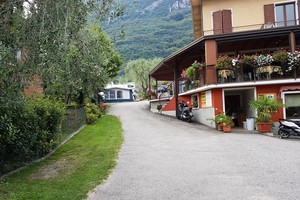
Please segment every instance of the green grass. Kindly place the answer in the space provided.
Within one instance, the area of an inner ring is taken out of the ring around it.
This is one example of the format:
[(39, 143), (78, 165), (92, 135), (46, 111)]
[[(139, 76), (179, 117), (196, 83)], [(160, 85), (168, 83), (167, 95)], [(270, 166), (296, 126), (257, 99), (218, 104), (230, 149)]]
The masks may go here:
[(0, 199), (16, 200), (20, 199), (24, 200), (47, 199), (68, 199), (73, 200), (86, 198), (89, 191), (90, 191), (107, 178), (111, 171), (115, 166), (118, 153), (123, 141), (121, 124), (117, 117), (113, 116), (103, 116), (95, 125), (86, 127), (72, 139), (62, 146), (53, 154), (41, 162), (29, 166), (19, 172), (8, 177), (0, 182)]

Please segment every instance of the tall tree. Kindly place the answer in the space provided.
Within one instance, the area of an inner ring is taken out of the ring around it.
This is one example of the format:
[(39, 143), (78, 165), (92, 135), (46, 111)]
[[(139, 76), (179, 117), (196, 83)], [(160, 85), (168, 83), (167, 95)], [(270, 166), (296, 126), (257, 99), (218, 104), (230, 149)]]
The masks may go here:
[[(45, 87), (56, 83), (56, 74), (67, 73), (75, 67), (70, 68), (70, 64), (75, 63), (73, 55), (79, 42), (83, 40), (80, 33), (87, 24), (87, 17), (90, 13), (94, 13), (95, 19), (104, 20), (108, 17), (114, 17), (122, 14), (122, 6), (114, 0), (89, 0), (81, 1), (67, 0), (63, 1), (49, 0), (8, 0), (4, 3), (0, 4), (0, 14), (1, 18), (0, 23), (0, 52), (1, 56), (0, 65), (1, 74), (11, 75), (8, 77), (0, 77), (0, 86), (2, 90), (6, 89), (4, 82), (10, 81), (9, 85), (15, 85), (21, 92), (24, 85), (22, 81), (30, 78), (32, 74), (37, 73), (44, 77)], [(98, 59), (98, 65), (102, 67), (107, 65), (107, 61)], [(77, 84), (77, 80), (72, 79), (72, 84)], [(16, 52), (22, 52), (17, 56), (16, 58)], [(105, 47), (100, 50), (105, 52)], [(114, 54), (112, 54), (111, 60), (113, 60)], [(9, 51), (9, 56), (6, 55)]]
[(156, 58), (152, 59), (141, 59), (130, 61), (128, 63), (126, 67), (126, 75), (130, 81), (131, 80), (135, 82), (135, 84), (136, 84), (141, 87), (144, 94), (145, 95), (147, 95), (147, 92), (149, 88), (149, 72), (163, 59), (159, 58)]

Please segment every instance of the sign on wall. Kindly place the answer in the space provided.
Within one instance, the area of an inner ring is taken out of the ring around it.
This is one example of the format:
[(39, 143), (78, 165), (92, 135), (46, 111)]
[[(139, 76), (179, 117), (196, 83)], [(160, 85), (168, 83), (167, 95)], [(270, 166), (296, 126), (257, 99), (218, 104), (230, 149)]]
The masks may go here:
[(201, 107), (203, 108), (212, 107), (212, 98), (211, 91), (205, 91), (207, 92), (202, 92), (201, 95)]

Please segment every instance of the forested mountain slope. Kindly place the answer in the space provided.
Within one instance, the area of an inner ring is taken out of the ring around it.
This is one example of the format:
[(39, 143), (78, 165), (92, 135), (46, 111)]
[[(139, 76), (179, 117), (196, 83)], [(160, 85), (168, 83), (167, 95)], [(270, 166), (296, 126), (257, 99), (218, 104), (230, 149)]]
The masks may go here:
[[(125, 0), (124, 3), (127, 4), (127, 8), (122, 19), (112, 20), (108, 23), (103, 25), (104, 29), (115, 42), (118, 51), (124, 55), (125, 61), (143, 58), (165, 57), (193, 41), (193, 30), (191, 9), (189, 0)], [(121, 31), (124, 31), (124, 38), (121, 37)]]

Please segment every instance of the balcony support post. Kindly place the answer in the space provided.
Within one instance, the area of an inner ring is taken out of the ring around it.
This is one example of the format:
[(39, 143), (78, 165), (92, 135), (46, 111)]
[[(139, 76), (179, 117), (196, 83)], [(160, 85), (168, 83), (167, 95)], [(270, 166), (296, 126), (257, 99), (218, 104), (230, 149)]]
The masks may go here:
[(205, 69), (206, 75), (206, 83), (204, 84), (216, 84), (217, 82), (217, 76), (215, 64), (216, 64), (217, 56), (217, 44), (215, 40), (209, 40), (205, 41), (205, 55), (206, 71)]
[(176, 113), (176, 117), (179, 117), (179, 111), (177, 107), (177, 103), (179, 99), (178, 95), (179, 93), (179, 81), (178, 83), (179, 79), (178, 81), (179, 77), (179, 65), (177, 60), (176, 59), (176, 64), (174, 70), (174, 93), (175, 103)]
[[(296, 44), (295, 35), (293, 31), (291, 31), (289, 35), (289, 43), (290, 49), (292, 53), (296, 51)], [(294, 69), (293, 72), (294, 70), (294, 78), (297, 79), (297, 73), (296, 71), (298, 70)]]

